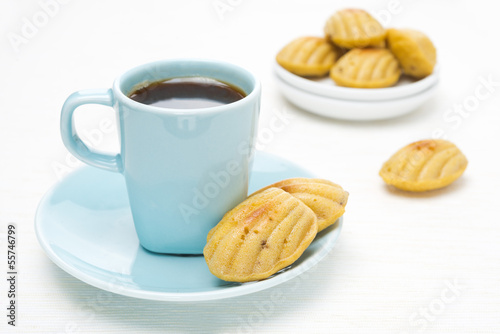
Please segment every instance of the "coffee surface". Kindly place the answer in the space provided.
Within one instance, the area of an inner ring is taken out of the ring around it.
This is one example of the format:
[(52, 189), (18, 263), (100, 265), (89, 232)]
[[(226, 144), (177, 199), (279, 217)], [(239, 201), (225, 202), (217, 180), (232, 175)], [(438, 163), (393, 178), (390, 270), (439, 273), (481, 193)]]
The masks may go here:
[(133, 100), (145, 104), (163, 108), (182, 109), (196, 109), (213, 107), (231, 103), (239, 100), (247, 96), (242, 90), (236, 87), (211, 78), (201, 77), (186, 77), (184, 78), (176, 78), (155, 82), (135, 90), (128, 96)]

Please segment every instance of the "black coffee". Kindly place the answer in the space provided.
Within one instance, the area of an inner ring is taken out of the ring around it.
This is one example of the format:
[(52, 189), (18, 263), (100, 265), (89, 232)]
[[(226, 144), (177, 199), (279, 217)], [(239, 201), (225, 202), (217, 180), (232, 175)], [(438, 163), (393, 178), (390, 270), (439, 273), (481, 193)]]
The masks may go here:
[(211, 78), (201, 77), (186, 77), (184, 78), (174, 78), (152, 83), (147, 86), (137, 89), (128, 95), (133, 100), (145, 104), (164, 108), (183, 109), (193, 109), (213, 107), (231, 103), (239, 100), (247, 96), (242, 90), (234, 86)]

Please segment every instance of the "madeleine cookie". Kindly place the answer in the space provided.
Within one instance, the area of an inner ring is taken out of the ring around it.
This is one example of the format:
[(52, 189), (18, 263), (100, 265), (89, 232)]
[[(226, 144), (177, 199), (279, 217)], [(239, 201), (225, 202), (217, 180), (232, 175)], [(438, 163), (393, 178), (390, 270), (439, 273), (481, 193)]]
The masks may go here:
[(296, 261), (314, 239), (318, 230), (317, 218), (313, 211), (298, 199), (286, 192), (277, 188), (270, 188), (249, 198), (224, 215), (222, 219), (209, 233), (208, 240), (203, 252), (210, 271), (219, 278), (228, 281), (243, 282), (264, 279)]
[(370, 48), (365, 49), (353, 49), (341, 57), (332, 68), (330, 72), (330, 76), (338, 85), (347, 87), (360, 88), (375, 88), (388, 87), (394, 85), (399, 79), (401, 72), (398, 62), (391, 52), (386, 49)]
[(436, 50), (431, 40), (424, 34), (418, 31), (409, 29), (389, 29), (387, 32), (387, 41), (388, 47), (398, 60), (402, 67), (404, 72), (405, 73), (416, 78), (422, 78), (431, 74), (436, 63)]
[(273, 187), (282, 189), (300, 200), (310, 208), (316, 214), (318, 222), (318, 232), (333, 224), (344, 214), (349, 194), (346, 190), (345, 192), (342, 187), (330, 181), (322, 179), (306, 178), (292, 178), (275, 183), (256, 192), (255, 194), (259, 193)]
[(382, 167), (379, 173), (385, 182), (398, 188), (404, 190), (418, 192), (436, 189), (444, 187), (450, 184), (463, 174), (467, 166), (468, 162), (463, 153), (451, 142), (444, 140), (423, 140), (410, 144), (396, 152)]
[(330, 69), (338, 57), (339, 51), (330, 43), (325, 38), (317, 37), (301, 37), (294, 40), (281, 49), (276, 58), (277, 63), (290, 72), (302, 76), (322, 76), (327, 75)]
[(345, 10), (338, 11), (327, 20), (324, 30), (326, 36), (334, 42), (338, 46), (351, 49), (352, 48), (359, 48), (373, 46), (378, 46), (384, 43), (386, 34), (385, 30), (378, 21), (365, 11), (360, 9), (343, 9)]

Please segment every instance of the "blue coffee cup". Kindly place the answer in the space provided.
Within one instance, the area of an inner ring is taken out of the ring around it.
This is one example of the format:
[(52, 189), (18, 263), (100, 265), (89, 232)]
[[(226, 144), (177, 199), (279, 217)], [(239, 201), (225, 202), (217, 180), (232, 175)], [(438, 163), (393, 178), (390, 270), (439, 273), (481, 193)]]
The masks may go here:
[[(126, 183), (130, 205), (137, 235), (142, 246), (152, 252), (176, 254), (201, 254), (206, 243), (207, 234), (220, 220), (224, 214), (246, 198), (249, 176), (257, 132), (261, 90), (258, 80), (248, 71), (236, 65), (213, 60), (189, 59), (173, 59), (148, 63), (129, 70), (116, 79), (112, 89), (90, 90), (81, 90), (70, 95), (63, 106), (61, 114), (61, 133), (64, 144), (75, 157), (92, 166), (123, 174)], [(157, 107), (137, 102), (127, 97), (136, 87), (171, 78), (200, 77), (212, 78), (238, 87), (246, 94), (244, 98), (232, 103), (214, 107), (195, 109), (173, 109)], [(87, 146), (80, 138), (75, 129), (73, 114), (78, 107), (85, 104), (99, 104), (113, 107), (117, 116), (120, 150), (119, 154), (107, 154)]]

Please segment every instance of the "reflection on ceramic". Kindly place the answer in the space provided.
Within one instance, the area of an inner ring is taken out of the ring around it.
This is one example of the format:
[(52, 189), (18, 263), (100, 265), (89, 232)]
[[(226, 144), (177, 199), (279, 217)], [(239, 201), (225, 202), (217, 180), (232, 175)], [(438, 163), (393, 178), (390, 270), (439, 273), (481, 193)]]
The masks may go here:
[[(242, 295), (262, 290), (279, 284), (299, 275), (319, 262), (331, 251), (340, 233), (343, 219), (320, 233), (298, 261), (266, 280), (241, 284), (222, 281), (210, 273), (203, 256), (184, 255), (180, 256), (156, 254), (148, 251), (140, 246), (134, 228), (123, 177), (119, 174), (85, 166), (69, 175), (49, 191), (40, 202), (35, 221), (35, 228), (40, 244), (50, 259), (69, 274), (93, 286), (116, 293), (139, 298), (168, 301), (194, 301), (220, 299)], [(280, 180), (293, 177), (314, 177), (311, 173), (284, 159), (262, 152), (257, 152), (252, 170), (249, 193)]]
[(294, 87), (288, 84), (276, 76), (275, 80), (280, 90), (289, 101), (299, 107), (312, 113), (327, 117), (346, 120), (361, 121), (379, 120), (397, 117), (411, 112), (415, 110), (428, 100), (434, 93), (437, 87), (437, 84), (420, 93), (398, 99), (378, 101), (357, 101), (337, 99), (316, 95)]
[(433, 73), (425, 78), (419, 80), (415, 80), (406, 76), (402, 76), (396, 85), (392, 87), (371, 89), (352, 88), (337, 86), (333, 80), (328, 77), (314, 79), (304, 78), (296, 75), (286, 70), (275, 62), (274, 65), (274, 71), (277, 77), (281, 79), (288, 84), (303, 91), (322, 96), (336, 99), (340, 99), (360, 101), (376, 101), (397, 99), (417, 94), (433, 86), (438, 82), (439, 72), (439, 66), (436, 66)]

